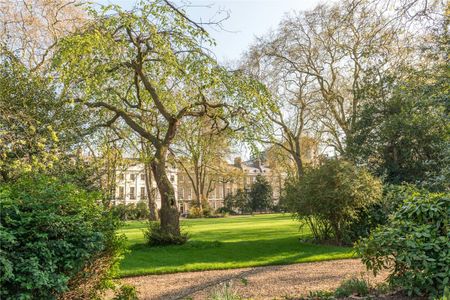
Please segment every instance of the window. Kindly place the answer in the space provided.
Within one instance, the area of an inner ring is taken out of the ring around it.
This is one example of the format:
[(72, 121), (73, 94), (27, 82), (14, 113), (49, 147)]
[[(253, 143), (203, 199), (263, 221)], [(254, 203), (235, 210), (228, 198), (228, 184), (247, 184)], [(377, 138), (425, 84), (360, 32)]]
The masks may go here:
[(178, 200), (184, 199), (183, 196), (183, 188), (179, 187), (181, 188), (178, 188)]
[(232, 189), (231, 188), (227, 188), (227, 195), (231, 195), (232, 191)]
[(140, 173), (140, 178), (141, 180), (145, 180), (145, 175), (143, 172), (141, 175)]
[(145, 199), (146, 197), (145, 191), (145, 187), (141, 187), (140, 190), (140, 197), (141, 199)]
[(119, 174), (119, 179), (122, 180), (124, 180), (124, 174), (122, 173)]
[(135, 187), (130, 187), (130, 199), (133, 200), (134, 200), (136, 195), (135, 194)]
[(123, 199), (124, 197), (124, 188), (123, 186), (119, 186), (119, 199)]
[(173, 175), (170, 176), (170, 181), (173, 182), (175, 181), (175, 176)]
[(191, 200), (191, 190), (190, 188), (186, 188), (185, 191), (185, 195), (184, 199), (187, 200)]
[(135, 179), (135, 174), (130, 174), (130, 180), (134, 181)]

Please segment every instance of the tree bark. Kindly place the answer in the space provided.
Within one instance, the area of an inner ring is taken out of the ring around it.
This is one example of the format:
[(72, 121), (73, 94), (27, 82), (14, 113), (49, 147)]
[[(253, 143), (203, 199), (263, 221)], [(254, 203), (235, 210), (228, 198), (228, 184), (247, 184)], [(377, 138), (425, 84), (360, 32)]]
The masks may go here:
[(145, 180), (147, 191), (148, 202), (149, 212), (149, 221), (157, 221), (158, 219), (156, 202), (154, 192), (153, 194), (152, 182), (151, 175), (152, 177), (151, 164), (149, 163), (145, 163), (144, 166)]
[(161, 146), (156, 152), (155, 159), (151, 163), (152, 171), (161, 196), (161, 207), (159, 216), (160, 220), (161, 228), (163, 232), (174, 236), (180, 236), (179, 215), (176, 202), (174, 188), (167, 175), (166, 168), (166, 162), (167, 148)]

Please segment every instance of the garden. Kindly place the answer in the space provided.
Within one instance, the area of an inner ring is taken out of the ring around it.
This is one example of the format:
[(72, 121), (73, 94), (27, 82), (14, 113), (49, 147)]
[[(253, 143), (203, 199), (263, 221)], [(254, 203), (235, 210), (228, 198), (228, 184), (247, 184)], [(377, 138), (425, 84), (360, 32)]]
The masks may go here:
[[(320, 299), (450, 299), (450, 114), (448, 4), (440, 1), (406, 0), (334, 1), (280, 16), (275, 27), (254, 39), (233, 62), (223, 61), (214, 53), (217, 45), (213, 32), (229, 18), (205, 22), (190, 15), (194, 6), (167, 0), (141, 0), (132, 6), (57, 0), (1, 1), (0, 6), (0, 299), (98, 299), (132, 300), (150, 298), (243, 299), (247, 298)], [(369, 276), (353, 277), (358, 271)], [(239, 152), (246, 160), (233, 158)], [(134, 167), (133, 175), (123, 175)]]

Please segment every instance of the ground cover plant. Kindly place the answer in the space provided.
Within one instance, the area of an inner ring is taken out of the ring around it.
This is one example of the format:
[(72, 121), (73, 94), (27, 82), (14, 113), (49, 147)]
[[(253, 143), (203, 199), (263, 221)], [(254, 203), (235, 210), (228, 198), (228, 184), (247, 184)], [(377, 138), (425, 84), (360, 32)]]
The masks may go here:
[(177, 246), (153, 247), (146, 245), (143, 231), (147, 226), (147, 222), (137, 221), (128, 221), (121, 231), (127, 236), (130, 251), (125, 257), (120, 266), (119, 275), (124, 276), (218, 269), (229, 269), (243, 267), (318, 261), (325, 260), (351, 258), (354, 254), (351, 248), (309, 244), (298, 241), (311, 236), (306, 227), (299, 231), (299, 225), (290, 215), (276, 214), (260, 215), (231, 217), (216, 219), (191, 219), (182, 221), (182, 225), (189, 233), (190, 239), (186, 244)]

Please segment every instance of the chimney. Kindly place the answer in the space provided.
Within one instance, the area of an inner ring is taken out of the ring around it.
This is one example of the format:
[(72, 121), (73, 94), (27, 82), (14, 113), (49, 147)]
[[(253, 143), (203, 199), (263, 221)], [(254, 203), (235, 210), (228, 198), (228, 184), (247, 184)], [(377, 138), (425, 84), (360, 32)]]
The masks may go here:
[(259, 159), (257, 159), (254, 161), (254, 165), (256, 168), (261, 169), (261, 164), (262, 166), (261, 161), (261, 159), (257, 158)]
[(235, 157), (234, 160), (234, 166), (240, 168), (241, 166), (241, 162), (242, 162), (240, 157)]

